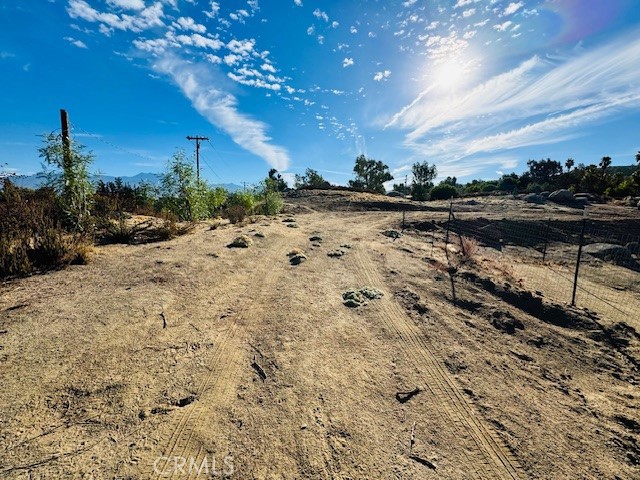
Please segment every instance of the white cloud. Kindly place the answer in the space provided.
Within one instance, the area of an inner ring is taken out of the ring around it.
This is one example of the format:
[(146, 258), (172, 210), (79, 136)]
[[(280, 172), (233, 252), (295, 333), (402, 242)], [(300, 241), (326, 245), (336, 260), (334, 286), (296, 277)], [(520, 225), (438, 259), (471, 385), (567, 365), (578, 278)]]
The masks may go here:
[(301, 7), (303, 5), (302, 0), (294, 0), (294, 4), (299, 7)]
[(107, 4), (113, 7), (125, 9), (137, 10), (141, 10), (145, 8), (144, 0), (107, 0)]
[(168, 39), (160, 38), (158, 39), (137, 39), (133, 41), (134, 46), (140, 50), (149, 52), (155, 54), (161, 54), (165, 52), (170, 43)]
[(379, 82), (382, 81), (386, 81), (391, 75), (391, 71), (387, 70), (383, 70), (385, 71), (376, 72), (373, 78), (374, 80)]
[(463, 14), (462, 14), (464, 18), (467, 18), (475, 14), (476, 10), (475, 8), (473, 8), (463, 11)]
[(64, 40), (68, 41), (71, 44), (79, 48), (84, 49), (88, 49), (87, 45), (82, 41), (81, 40), (77, 40), (71, 37), (64, 37)]
[(162, 3), (157, 2), (144, 9), (139, 11), (134, 15), (123, 14), (119, 15), (112, 13), (100, 12), (92, 7), (84, 0), (69, 0), (69, 5), (66, 10), (71, 18), (80, 18), (89, 22), (98, 22), (105, 25), (110, 28), (120, 30), (128, 30), (136, 32), (165, 25), (162, 20), (164, 16)]
[(332, 28), (336, 29), (339, 25), (339, 22), (335, 21), (333, 21), (331, 25), (332, 27)]
[(501, 24), (497, 24), (493, 26), (494, 29), (500, 32), (503, 32), (507, 30), (512, 24), (512, 22), (510, 21), (506, 21)]
[(254, 51), (255, 41), (254, 39), (246, 39), (242, 40), (232, 39), (227, 45), (227, 47), (231, 52), (244, 57), (248, 56)]
[(208, 11), (204, 11), (205, 15), (210, 18), (215, 18), (218, 14), (220, 10), (220, 6), (218, 2), (214, 1), (211, 1), (210, 6), (210, 10)]
[(322, 11), (318, 8), (317, 8), (313, 11), (313, 15), (319, 19), (321, 19), (325, 21), (326, 22), (330, 21), (329, 20), (328, 14), (326, 12)]
[(342, 63), (343, 68), (345, 68), (353, 65), (354, 63), (354, 62), (353, 58), (344, 58), (343, 62)]
[(473, 3), (478, 0), (458, 0), (454, 7), (455, 8), (461, 8), (472, 3)]
[(405, 7), (409, 7), (413, 5), (418, 1), (416, 0), (408, 0), (402, 3), (404, 4), (401, 4)]
[(355, 26), (351, 26), (350, 29), (350, 33), (355, 34), (358, 32), (357, 28)]
[(307, 35), (313, 35), (315, 32), (315, 27), (316, 26), (312, 25), (307, 28)]
[(213, 125), (221, 129), (229, 135), (235, 143), (250, 152), (262, 158), (270, 165), (278, 170), (286, 170), (290, 161), (288, 153), (284, 148), (271, 143), (271, 138), (267, 135), (268, 125), (238, 111), (238, 100), (233, 96), (219, 89), (216, 82), (208, 76), (207, 70), (179, 59), (167, 57), (155, 65), (156, 70), (167, 75), (172, 79), (191, 102), (194, 108)]
[(184, 30), (190, 30), (199, 33), (205, 33), (207, 28), (203, 25), (196, 23), (193, 18), (189, 17), (180, 17), (177, 21), (172, 24), (175, 28), (178, 28)]
[(515, 3), (515, 2), (510, 3), (505, 9), (503, 13), (505, 16), (514, 14), (516, 12), (522, 7), (524, 6), (524, 3), (520, 1), (520, 2)]

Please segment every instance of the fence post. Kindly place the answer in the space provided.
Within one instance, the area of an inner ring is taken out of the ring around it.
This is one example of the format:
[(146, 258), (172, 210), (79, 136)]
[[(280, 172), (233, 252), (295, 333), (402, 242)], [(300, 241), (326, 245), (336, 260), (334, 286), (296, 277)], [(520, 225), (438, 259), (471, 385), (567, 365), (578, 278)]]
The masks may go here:
[(583, 218), (580, 236), (579, 241), (579, 245), (576, 263), (572, 296), (571, 306), (575, 306), (575, 303), (577, 287), (582, 250), (584, 236), (587, 217), (588, 217), (588, 210), (589, 209), (585, 208)]
[(543, 264), (545, 262), (549, 236), (550, 230), (551, 218), (548, 219), (547, 227), (545, 233), (545, 239), (543, 251), (543, 256), (542, 260)]

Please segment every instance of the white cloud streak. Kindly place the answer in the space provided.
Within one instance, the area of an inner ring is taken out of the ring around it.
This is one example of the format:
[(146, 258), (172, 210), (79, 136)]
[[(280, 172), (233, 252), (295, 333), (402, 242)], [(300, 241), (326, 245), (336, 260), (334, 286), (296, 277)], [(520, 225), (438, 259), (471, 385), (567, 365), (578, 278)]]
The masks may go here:
[(159, 72), (168, 75), (190, 101), (195, 109), (212, 124), (220, 128), (228, 134), (236, 144), (265, 160), (269, 165), (279, 170), (286, 170), (290, 161), (287, 151), (282, 147), (271, 144), (271, 139), (266, 133), (268, 128), (266, 124), (238, 111), (236, 98), (232, 95), (219, 89), (209, 76), (206, 69), (174, 57), (165, 57), (154, 65), (155, 69)]
[(446, 162), (484, 153), (493, 153), (524, 146), (550, 144), (580, 136), (582, 127), (599, 121), (619, 111), (640, 108), (640, 85), (637, 74), (637, 67), (640, 63), (640, 38), (634, 36), (622, 38), (593, 50), (581, 52), (565, 59), (551, 61), (535, 56), (510, 71), (496, 76), (464, 92), (444, 96), (433, 87), (426, 89), (415, 100), (393, 116), (386, 126), (406, 129), (405, 145), (423, 154), (437, 155)]

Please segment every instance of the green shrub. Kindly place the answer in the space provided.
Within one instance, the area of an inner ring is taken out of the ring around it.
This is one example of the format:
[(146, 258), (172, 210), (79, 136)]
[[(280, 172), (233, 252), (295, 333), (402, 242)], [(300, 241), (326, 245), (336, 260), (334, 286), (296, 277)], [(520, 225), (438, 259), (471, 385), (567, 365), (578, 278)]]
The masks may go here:
[(264, 215), (276, 215), (282, 211), (284, 204), (282, 197), (280, 193), (276, 191), (270, 191), (266, 193), (262, 209)]
[(251, 192), (247, 191), (238, 191), (228, 195), (226, 203), (227, 207), (237, 206), (241, 206), (244, 208), (245, 214), (251, 213), (256, 203), (255, 195)]
[(459, 195), (458, 190), (454, 186), (447, 184), (441, 184), (431, 189), (430, 196), (430, 200), (444, 200), (452, 198), (452, 197), (457, 198)]

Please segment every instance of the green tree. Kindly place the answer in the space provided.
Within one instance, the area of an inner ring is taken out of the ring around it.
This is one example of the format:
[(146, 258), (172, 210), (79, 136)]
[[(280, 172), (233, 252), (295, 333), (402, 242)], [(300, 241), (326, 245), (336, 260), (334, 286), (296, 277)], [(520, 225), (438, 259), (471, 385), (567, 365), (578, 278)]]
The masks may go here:
[(295, 174), (295, 187), (299, 189), (300, 188), (326, 188), (330, 186), (330, 183), (323, 178), (321, 174), (311, 168), (307, 168), (304, 175)]
[(384, 183), (394, 179), (389, 171), (389, 167), (381, 161), (377, 161), (373, 159), (367, 159), (364, 154), (357, 157), (353, 171), (355, 172), (356, 176), (355, 180), (349, 180), (350, 186), (354, 188), (365, 188), (380, 193), (385, 193)]
[(280, 192), (284, 192), (288, 187), (287, 182), (283, 179), (281, 174), (274, 168), (271, 168), (268, 173), (268, 178), (273, 184), (272, 188), (276, 191)]
[(399, 184), (393, 184), (393, 191), (399, 192), (405, 195), (409, 195), (411, 191), (411, 187), (403, 183)]
[(568, 158), (565, 162), (565, 166), (567, 170), (567, 172), (570, 172), (574, 165), (574, 163), (575, 163), (573, 158)]
[(428, 197), (429, 192), (433, 187), (433, 181), (437, 175), (437, 169), (435, 164), (431, 165), (426, 161), (414, 163), (412, 167), (413, 180), (411, 189), (412, 193), (412, 198), (419, 201), (426, 200)]
[(60, 196), (60, 200), (64, 213), (66, 226), (75, 231), (84, 232), (91, 228), (90, 211), (94, 190), (90, 180), (89, 167), (93, 161), (93, 154), (84, 152), (85, 146), (71, 141), (68, 146), (63, 145), (62, 136), (51, 133), (43, 137), (44, 146), (39, 149), (39, 156), (45, 160), (46, 164), (56, 168), (59, 172), (53, 172), (49, 177), (49, 183)]
[(159, 209), (166, 209), (176, 215), (180, 220), (193, 221), (205, 219), (211, 215), (209, 204), (211, 198), (211, 190), (205, 181), (197, 179), (193, 165), (187, 159), (184, 151), (178, 150), (168, 162), (164, 173), (161, 178)]
[(542, 184), (548, 182), (553, 183), (554, 179), (563, 173), (563, 169), (560, 162), (548, 158), (545, 160), (543, 159), (539, 161), (529, 160), (527, 164), (532, 182)]
[(605, 156), (603, 156), (599, 164), (600, 169), (601, 168), (603, 176), (606, 175), (606, 171), (609, 166), (611, 165), (612, 161), (611, 157)]

